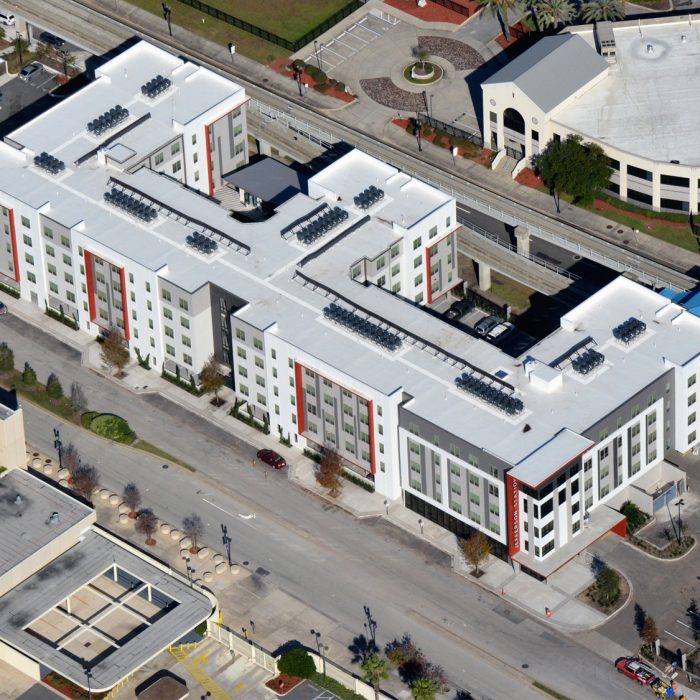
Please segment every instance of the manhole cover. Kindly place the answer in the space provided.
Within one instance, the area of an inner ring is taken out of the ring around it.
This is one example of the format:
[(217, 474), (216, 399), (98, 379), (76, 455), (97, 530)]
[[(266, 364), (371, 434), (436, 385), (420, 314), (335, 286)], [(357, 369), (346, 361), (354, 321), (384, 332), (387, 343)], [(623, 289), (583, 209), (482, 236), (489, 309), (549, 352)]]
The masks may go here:
[(269, 575), (270, 572), (261, 567), (258, 567), (255, 572), (257, 574), (261, 576), (265, 576)]
[(623, 233), (623, 229), (619, 229), (618, 228), (617, 233), (621, 234)]
[(267, 77), (266, 79), (265, 77), (262, 81), (263, 83), (267, 83), (268, 81)]
[(164, 464), (162, 465), (162, 469), (168, 469), (170, 465)]
[(629, 244), (629, 240), (628, 239), (624, 239), (622, 243), (626, 245)]
[(529, 668), (529, 664), (525, 663), (523, 664), (521, 664), (521, 668), (525, 669)]
[(248, 566), (249, 565), (249, 561), (244, 561), (243, 564), (244, 566)]
[(607, 225), (606, 228), (608, 229), (612, 229), (613, 227), (613, 225)]

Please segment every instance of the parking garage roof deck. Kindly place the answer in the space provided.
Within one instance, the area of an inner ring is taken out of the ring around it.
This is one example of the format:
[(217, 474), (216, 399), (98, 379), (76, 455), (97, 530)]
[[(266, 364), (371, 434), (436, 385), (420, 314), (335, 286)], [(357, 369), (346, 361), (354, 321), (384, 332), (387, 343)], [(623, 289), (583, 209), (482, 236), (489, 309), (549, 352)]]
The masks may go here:
[[(618, 22), (612, 25), (616, 46), (616, 63), (610, 65), (608, 76), (553, 116), (555, 122), (628, 153), (663, 163), (678, 161), (683, 165), (700, 165), (700, 157), (695, 116), (700, 109), (700, 74), (697, 70), (697, 57), (700, 50), (700, 15), (688, 15), (681, 17), (658, 18), (650, 20)], [(588, 41), (590, 52), (596, 52), (593, 30), (573, 28), (571, 32)]]

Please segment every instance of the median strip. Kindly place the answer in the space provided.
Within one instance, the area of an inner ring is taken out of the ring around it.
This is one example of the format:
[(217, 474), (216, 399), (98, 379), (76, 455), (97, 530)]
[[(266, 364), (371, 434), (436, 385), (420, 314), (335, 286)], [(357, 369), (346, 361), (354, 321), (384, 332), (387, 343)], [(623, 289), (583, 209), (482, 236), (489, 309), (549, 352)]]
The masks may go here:
[(557, 700), (573, 700), (565, 695), (557, 691), (550, 688), (544, 684), (535, 680), (532, 685), (539, 690), (549, 695)]

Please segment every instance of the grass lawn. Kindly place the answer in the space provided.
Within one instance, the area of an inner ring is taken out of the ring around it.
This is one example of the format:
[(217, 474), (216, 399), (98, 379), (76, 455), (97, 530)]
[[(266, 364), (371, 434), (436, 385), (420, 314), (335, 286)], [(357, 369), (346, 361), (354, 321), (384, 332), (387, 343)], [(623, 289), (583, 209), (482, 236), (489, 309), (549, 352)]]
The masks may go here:
[[(283, 48), (200, 12), (190, 7), (175, 1), (171, 3), (172, 11), (172, 23), (186, 28), (190, 31), (225, 47), (232, 41), (236, 46), (236, 51), (258, 62), (266, 64), (280, 58), (289, 56), (289, 51)], [(128, 0), (134, 5), (162, 18), (161, 0)], [(162, 24), (165, 28), (165, 19)]]
[[(667, 222), (662, 219), (650, 218), (641, 219), (633, 214), (619, 209), (599, 209), (593, 204), (584, 207), (588, 210), (611, 220), (682, 248), (694, 252), (698, 252), (698, 244), (688, 225), (679, 226), (673, 222)], [(633, 236), (626, 239), (633, 243)]]
[[(278, 0), (274, 2), (266, 2), (259, 0), (202, 0), (208, 4), (234, 16), (291, 41), (295, 41), (345, 7), (350, 4), (350, 0)], [(173, 5), (173, 19), (178, 8), (185, 7), (176, 1)]]
[(496, 272), (492, 272), (491, 283), (491, 293), (510, 305), (514, 312), (522, 312), (527, 310), (530, 306), (530, 297), (536, 293), (536, 291), (520, 283), (510, 279)]
[(75, 418), (68, 398), (64, 397), (60, 399), (52, 399), (46, 394), (45, 385), (38, 382), (32, 386), (26, 386), (21, 383), (21, 372), (14, 370), (11, 372), (1, 373), (0, 384), (6, 389), (16, 388), (18, 394), (33, 403), (38, 405), (61, 418), (67, 422), (75, 422)]
[(166, 461), (177, 464), (192, 472), (196, 471), (194, 467), (152, 444), (142, 439), (139, 439), (131, 445), (133, 447), (161, 458)]

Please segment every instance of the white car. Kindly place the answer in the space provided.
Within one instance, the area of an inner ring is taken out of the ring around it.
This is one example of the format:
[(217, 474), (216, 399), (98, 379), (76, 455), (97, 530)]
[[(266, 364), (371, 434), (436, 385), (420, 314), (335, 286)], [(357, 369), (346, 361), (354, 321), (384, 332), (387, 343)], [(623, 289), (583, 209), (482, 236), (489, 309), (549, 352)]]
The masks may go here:
[(15, 18), (13, 14), (4, 11), (0, 11), (0, 23), (9, 26), (15, 26)]
[(486, 336), (488, 340), (495, 341), (504, 339), (508, 335), (514, 330), (513, 324), (508, 322), (499, 323), (489, 330)]

